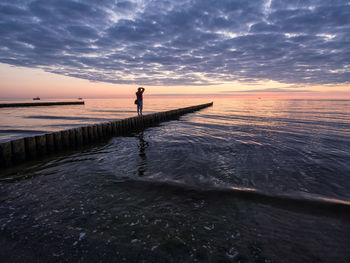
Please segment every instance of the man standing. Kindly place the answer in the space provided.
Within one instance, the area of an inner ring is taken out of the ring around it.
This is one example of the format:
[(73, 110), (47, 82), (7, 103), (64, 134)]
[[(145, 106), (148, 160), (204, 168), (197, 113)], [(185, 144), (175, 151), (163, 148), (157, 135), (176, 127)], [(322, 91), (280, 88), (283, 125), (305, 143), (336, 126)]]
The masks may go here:
[(137, 103), (137, 110), (138, 116), (142, 116), (143, 102), (143, 93), (145, 89), (143, 87), (139, 87), (137, 93), (136, 91)]

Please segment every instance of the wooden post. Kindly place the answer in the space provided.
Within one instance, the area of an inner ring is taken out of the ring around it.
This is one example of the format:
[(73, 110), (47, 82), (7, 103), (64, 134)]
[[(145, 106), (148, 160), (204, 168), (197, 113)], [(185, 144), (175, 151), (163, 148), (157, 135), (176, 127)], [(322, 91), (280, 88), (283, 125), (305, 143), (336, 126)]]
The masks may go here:
[(122, 128), (122, 124), (121, 120), (119, 120), (115, 122), (116, 126), (116, 136), (118, 136), (122, 134), (123, 133)]
[(90, 143), (88, 128), (87, 126), (83, 126), (85, 127), (80, 127), (82, 128), (82, 132), (83, 144), (87, 144)]
[(7, 167), (12, 165), (12, 151), (11, 142), (5, 142), (0, 144), (0, 167)]
[(79, 146), (83, 145), (83, 131), (82, 127), (77, 128), (73, 129), (75, 130), (75, 134), (76, 138), (75, 136), (76, 145)]
[(94, 130), (93, 126), (89, 126), (87, 127), (89, 139), (90, 142), (94, 142), (95, 139), (94, 134)]
[(46, 137), (45, 133), (44, 135), (35, 136), (36, 143), (36, 147), (38, 155), (45, 155), (47, 152)]
[(97, 125), (93, 125), (92, 128), (93, 126), (93, 136), (94, 140), (92, 141), (97, 141), (99, 138), (98, 129)]
[(50, 153), (55, 152), (55, 148), (54, 137), (53, 133), (49, 133), (51, 134), (46, 134), (46, 139), (47, 151)]
[(12, 160), (14, 164), (17, 164), (22, 162), (25, 161), (26, 157), (25, 150), (25, 145), (24, 138), (20, 139), (14, 140), (11, 142), (12, 152)]
[(15, 140), (11, 142), (0, 143), (0, 166), (5, 167), (22, 162), (28, 159), (32, 159), (37, 156), (44, 155), (48, 152), (58, 152), (64, 149), (71, 149), (75, 146), (89, 144), (103, 138), (107, 138), (111, 136), (116, 136), (130, 133), (130, 132), (156, 125), (163, 121), (167, 121), (178, 117), (183, 114), (195, 111), (213, 105), (213, 103), (210, 103), (201, 105), (163, 112), (150, 114), (143, 116), (131, 117), (126, 119), (104, 123), (91, 125), (83, 127), (67, 130)]
[(33, 158), (37, 157), (36, 142), (35, 137), (26, 137), (25, 139), (24, 137), (25, 144), (26, 158), (29, 159), (35, 159)]
[(68, 130), (65, 130), (61, 131), (61, 137), (63, 149), (67, 150), (68, 149), (70, 148), (69, 133), (69, 131)]
[(103, 124), (101, 123), (102, 124), (97, 124), (98, 139), (99, 138), (100, 139), (104, 137)]
[(68, 130), (69, 134), (69, 149), (73, 149), (76, 145), (76, 133), (75, 129), (70, 129)]
[(110, 121), (111, 131), (111, 136), (116, 136), (117, 135), (116, 128), (116, 123), (117, 122), (113, 121), (111, 123)]
[(55, 151), (61, 151), (63, 148), (62, 139), (61, 135), (63, 134), (59, 131), (60, 132), (54, 132), (53, 135), (54, 141)]

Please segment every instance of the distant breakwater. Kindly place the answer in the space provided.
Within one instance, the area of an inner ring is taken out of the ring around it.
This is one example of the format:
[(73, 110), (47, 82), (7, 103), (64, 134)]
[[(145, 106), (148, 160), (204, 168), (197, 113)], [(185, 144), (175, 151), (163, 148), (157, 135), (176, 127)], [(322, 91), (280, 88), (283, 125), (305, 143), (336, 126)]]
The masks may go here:
[(35, 136), (18, 139), (3, 143), (0, 144), (0, 168), (8, 167), (25, 162), (27, 160), (37, 159), (50, 153), (57, 153), (68, 150), (78, 149), (83, 146), (116, 136), (124, 135), (136, 130), (141, 130), (158, 124), (162, 122), (177, 118), (182, 115), (203, 109), (204, 108), (212, 106), (214, 102), (162, 112), (128, 118), (124, 119), (71, 129)]
[(0, 104), (0, 108), (11, 107), (24, 107), (41, 106), (49, 106), (68, 105), (78, 105), (85, 104), (85, 102), (83, 101), (73, 101), (71, 102), (37, 102), (19, 103), (6, 103)]

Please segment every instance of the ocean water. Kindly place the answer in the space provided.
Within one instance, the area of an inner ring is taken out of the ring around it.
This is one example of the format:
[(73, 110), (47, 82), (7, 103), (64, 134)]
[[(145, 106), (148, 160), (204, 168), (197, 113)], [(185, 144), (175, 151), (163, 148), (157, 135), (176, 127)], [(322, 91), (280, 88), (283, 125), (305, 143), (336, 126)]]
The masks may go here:
[[(52, 132), (87, 125), (135, 116), (136, 111), (134, 103), (134, 98), (109, 99), (84, 99), (85, 105), (42, 106), (34, 107), (0, 108), (0, 142), (5, 142), (10, 140)], [(191, 103), (197, 103), (206, 102), (208, 99), (194, 99), (194, 100), (162, 98), (147, 99), (147, 107), (145, 107), (144, 114), (147, 114), (192, 105)], [(6, 104), (7, 103), (39, 102), (64, 101), (78, 101), (76, 100), (48, 100), (32, 101), (28, 100), (14, 101), (10, 101), (2, 100), (0, 103)]]
[[(1, 171), (0, 182), (0, 257), (7, 262), (41, 261), (124, 262), (350, 262), (350, 100), (286, 100), (214, 98), (214, 106), (144, 130), (86, 147), (80, 150), (58, 154)], [(86, 101), (86, 106), (74, 106), (7, 109), (0, 109), (2, 141), (34, 134), (136, 115), (134, 105), (127, 99)], [(144, 114), (209, 102), (211, 99), (157, 98), (146, 98)]]

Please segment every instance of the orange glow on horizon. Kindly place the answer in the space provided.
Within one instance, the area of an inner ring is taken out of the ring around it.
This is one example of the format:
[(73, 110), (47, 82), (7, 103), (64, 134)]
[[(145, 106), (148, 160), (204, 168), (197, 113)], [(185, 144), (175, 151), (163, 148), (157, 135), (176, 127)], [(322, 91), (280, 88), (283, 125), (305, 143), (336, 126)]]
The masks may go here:
[[(172, 96), (181, 97), (208, 97), (212, 98), (219, 97), (251, 98), (272, 99), (296, 99), (301, 98), (310, 99), (314, 98), (323, 99), (350, 99), (350, 85), (314, 85), (300, 86), (293, 88), (291, 84), (285, 84), (268, 80), (255, 83), (246, 83), (234, 82), (217, 85), (201, 86), (150, 86), (139, 84), (116, 84), (101, 82), (95, 82), (46, 72), (41, 69), (36, 69), (10, 66), (10, 65), (0, 63), (0, 72), (1, 76), (0, 91), (0, 99), (30, 99), (34, 97), (39, 96), (44, 99), (59, 98), (70, 98), (75, 99), (79, 97), (88, 98), (134, 97), (137, 87), (142, 86), (146, 88), (145, 96), (160, 97)], [(275, 92), (259, 91), (257, 90), (274, 89), (283, 91)], [(297, 89), (304, 90), (298, 93)], [(288, 92), (289, 88), (293, 92)]]

